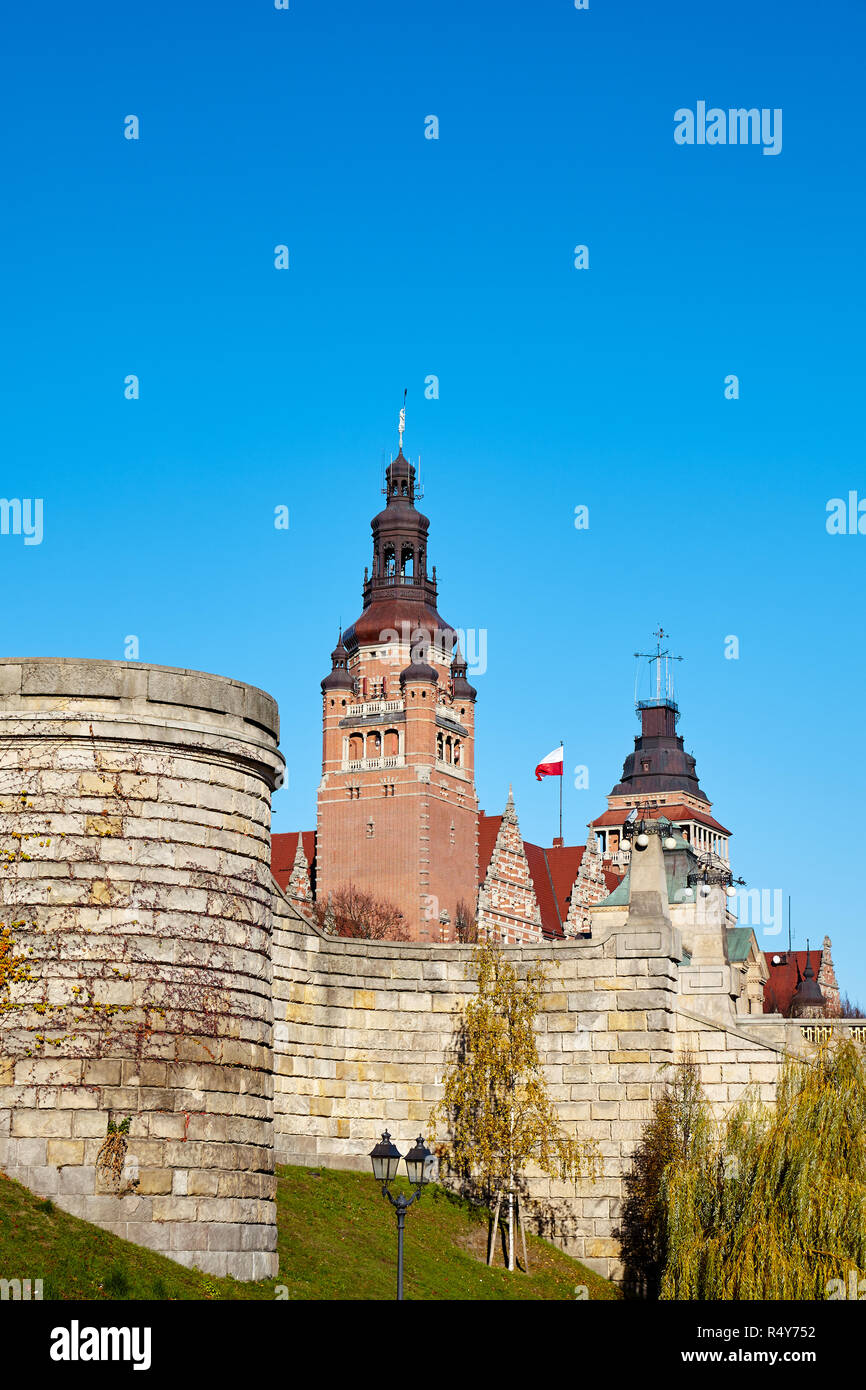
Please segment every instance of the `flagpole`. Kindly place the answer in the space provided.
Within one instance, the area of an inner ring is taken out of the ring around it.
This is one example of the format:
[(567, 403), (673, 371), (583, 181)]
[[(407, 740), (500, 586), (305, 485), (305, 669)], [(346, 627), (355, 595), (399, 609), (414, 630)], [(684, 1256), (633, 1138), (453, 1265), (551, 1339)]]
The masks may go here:
[(559, 811), (559, 837), (562, 841), (562, 803), (565, 761), (564, 752), (564, 740), (561, 740), (563, 751), (563, 767), (560, 782)]

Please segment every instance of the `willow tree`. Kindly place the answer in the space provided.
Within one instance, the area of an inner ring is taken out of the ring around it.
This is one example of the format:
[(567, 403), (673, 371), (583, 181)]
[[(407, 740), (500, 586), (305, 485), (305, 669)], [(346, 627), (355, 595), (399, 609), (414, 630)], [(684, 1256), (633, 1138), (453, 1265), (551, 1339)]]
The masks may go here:
[(670, 1166), (687, 1164), (695, 1153), (706, 1154), (712, 1125), (711, 1112), (701, 1087), (697, 1064), (690, 1055), (668, 1071), (664, 1088), (658, 1095), (623, 1183), (624, 1194), (619, 1235), (624, 1271), (624, 1288), (627, 1296), (658, 1298), (667, 1257), (667, 1215), (663, 1192), (663, 1181)]
[(492, 1215), (486, 1263), (491, 1264), (503, 1200), (507, 1209), (509, 1271), (515, 1268), (515, 1209), (518, 1184), (527, 1166), (532, 1162), (549, 1176), (567, 1181), (586, 1175), (594, 1178), (598, 1164), (596, 1145), (565, 1132), (549, 1094), (537, 1048), (536, 1021), (545, 981), (544, 967), (538, 962), (531, 964), (523, 978), (498, 942), (489, 939), (476, 945), (466, 973), (477, 982), (477, 992), (466, 1002), (453, 1061), (445, 1074), (443, 1098), (431, 1113), (431, 1132), (435, 1135), (438, 1125), (447, 1128), (449, 1137), (438, 1148), (449, 1169), (486, 1189)]
[(866, 1277), (866, 1059), (853, 1040), (823, 1045), (806, 1059), (788, 1059), (780, 1077), (775, 1106), (763, 1106), (747, 1095), (718, 1126), (696, 1126), (684, 1157), (666, 1166), (659, 1186), (666, 1257), (660, 1295), (663, 1299), (720, 1299), (821, 1300), (839, 1295), (832, 1291)]

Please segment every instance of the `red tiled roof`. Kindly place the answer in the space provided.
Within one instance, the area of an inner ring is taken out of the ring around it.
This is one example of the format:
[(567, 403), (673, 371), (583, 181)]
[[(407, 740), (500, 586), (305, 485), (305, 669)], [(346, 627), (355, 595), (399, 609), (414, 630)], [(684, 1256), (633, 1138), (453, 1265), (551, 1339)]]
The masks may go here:
[[(568, 912), (570, 895), (585, 851), (584, 845), (544, 847), (524, 841), (524, 848), (541, 915), (543, 932), (547, 936), (561, 937)], [(296, 855), (299, 831), (271, 835), (271, 867), (274, 877), (282, 889), (286, 890)], [(486, 877), (502, 818), (480, 813), (478, 819), (478, 880), (480, 885)], [(301, 832), (304, 852), (309, 866), (313, 866), (315, 857), (315, 831)], [(622, 879), (607, 867), (608, 861), (604, 861), (604, 874), (608, 889), (611, 893)]]
[(281, 888), (286, 891), (296, 855), (299, 833), (302, 837), (303, 850), (307, 860), (308, 866), (312, 866), (315, 856), (316, 831), (273, 834), (271, 838), (271, 869), (274, 877)]
[[(569, 899), (585, 850), (585, 845), (544, 847), (524, 841), (524, 848), (540, 911), (543, 931), (546, 936), (562, 936), (569, 905)], [(478, 825), (479, 829), (478, 844), (479, 884), (483, 883), (487, 873), (502, 817), (479, 814)], [(620, 877), (605, 868), (604, 873), (609, 892), (620, 882)]]
[[(794, 993), (806, 967), (807, 951), (777, 951), (764, 953), (769, 972), (769, 978), (764, 987), (764, 1013), (779, 1013), (788, 1017)], [(808, 953), (816, 979), (821, 965), (823, 954), (821, 948)], [(773, 964), (773, 958), (777, 955), (781, 957), (780, 964)]]
[(557, 874), (560, 884), (554, 880), (552, 867), (548, 855), (558, 854), (561, 860), (566, 851), (574, 864), (574, 875), (576, 875), (582, 851), (572, 847), (549, 851), (539, 846), (524, 841), (524, 848), (541, 916), (543, 932), (547, 935), (553, 934), (558, 936), (563, 934), (563, 924), (568, 910), (563, 898), (570, 892), (574, 880), (573, 876), (562, 894), (558, 891), (563, 875), (561, 865)]
[[(730, 831), (708, 814), (682, 804), (666, 806), (651, 807), (644, 813), (650, 818), (666, 817), (674, 822), (695, 821), (725, 835), (731, 835)], [(590, 823), (592, 827), (620, 826), (632, 811), (627, 806), (608, 810)]]
[(484, 882), (502, 820), (502, 816), (488, 816), (480, 812), (478, 818), (478, 879), (479, 885)]

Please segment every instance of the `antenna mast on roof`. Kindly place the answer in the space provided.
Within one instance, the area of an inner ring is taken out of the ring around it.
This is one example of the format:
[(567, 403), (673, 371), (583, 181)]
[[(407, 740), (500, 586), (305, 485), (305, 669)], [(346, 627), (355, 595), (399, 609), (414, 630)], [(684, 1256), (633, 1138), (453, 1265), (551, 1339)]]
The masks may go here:
[[(682, 656), (673, 654), (669, 649), (663, 649), (661, 643), (668, 636), (661, 625), (653, 634), (656, 638), (656, 651), (652, 653), (634, 653), (636, 660), (645, 659), (651, 664), (655, 663), (655, 693), (649, 700), (635, 702), (636, 711), (647, 707), (669, 704), (675, 707), (673, 673), (670, 662), (683, 660)], [(662, 679), (662, 662), (664, 662), (664, 679)]]

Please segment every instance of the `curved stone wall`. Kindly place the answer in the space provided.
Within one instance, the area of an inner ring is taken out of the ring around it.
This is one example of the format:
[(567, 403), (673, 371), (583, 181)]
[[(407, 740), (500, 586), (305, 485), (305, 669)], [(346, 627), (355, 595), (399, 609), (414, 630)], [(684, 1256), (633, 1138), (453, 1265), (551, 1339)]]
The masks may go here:
[(276, 704), (263, 691), (221, 677), (137, 663), (40, 659), (0, 661), (0, 1164), (7, 1174), (77, 1215), (189, 1265), (243, 1279), (274, 1276), (277, 1267), (273, 1161), (270, 793), (282, 778)]

